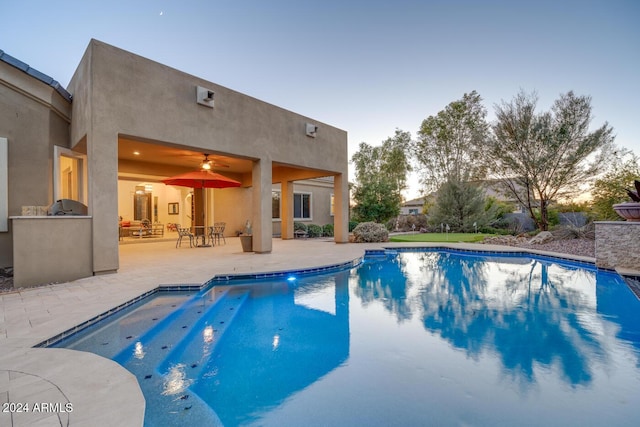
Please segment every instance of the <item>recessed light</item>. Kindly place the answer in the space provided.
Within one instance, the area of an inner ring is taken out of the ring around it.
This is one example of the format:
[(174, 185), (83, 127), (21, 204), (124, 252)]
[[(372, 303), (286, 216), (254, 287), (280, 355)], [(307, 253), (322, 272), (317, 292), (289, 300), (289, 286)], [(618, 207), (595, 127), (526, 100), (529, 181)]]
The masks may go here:
[(140, 155), (140, 152), (136, 151), (134, 151), (133, 154), (137, 156)]

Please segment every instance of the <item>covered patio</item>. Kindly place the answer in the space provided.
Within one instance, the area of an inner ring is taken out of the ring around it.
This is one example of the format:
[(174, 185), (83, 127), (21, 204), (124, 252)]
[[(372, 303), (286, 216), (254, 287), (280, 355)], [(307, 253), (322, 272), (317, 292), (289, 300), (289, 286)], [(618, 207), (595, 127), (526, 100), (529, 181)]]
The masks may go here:
[[(332, 217), (321, 225), (332, 223), (335, 243), (347, 243), (349, 207), (347, 133), (340, 129), (92, 39), (67, 89), (60, 93), (36, 80), (24, 70), (5, 67), (18, 86), (27, 88), (16, 99), (16, 108), (32, 101), (31, 93), (39, 95), (42, 117), (55, 118), (52, 124), (38, 116), (27, 118), (29, 124), (10, 123), (8, 133), (16, 138), (0, 138), (1, 145), (10, 147), (6, 171), (8, 179), (7, 224), (0, 222), (0, 242), (3, 266), (14, 266), (14, 287), (25, 287), (114, 273), (120, 271), (120, 217), (155, 223), (150, 236), (165, 238), (168, 222), (189, 226), (207, 227), (221, 221), (228, 225), (225, 237), (232, 236), (249, 221), (252, 227), (252, 250), (259, 254), (273, 252), (273, 234), (292, 240), (296, 205), (295, 185), (302, 180), (325, 179), (324, 187), (331, 189), (331, 203), (323, 201)], [(208, 194), (199, 198), (198, 193), (164, 186), (163, 179), (199, 168), (208, 159), (213, 170), (241, 183), (240, 188), (207, 190)], [(41, 213), (54, 202), (63, 198), (83, 204), (82, 215), (45, 216)], [(274, 185), (279, 193), (277, 223), (274, 219)], [(24, 130), (35, 125), (42, 133), (35, 137)], [(137, 207), (133, 194), (141, 196)], [(274, 223), (280, 228), (274, 234)], [(38, 214), (20, 214), (24, 211)]]
[[(183, 227), (211, 226), (216, 222), (226, 222), (225, 237), (236, 236), (238, 232), (243, 231), (247, 221), (254, 223), (253, 160), (228, 154), (209, 151), (201, 153), (189, 147), (180, 147), (157, 141), (150, 141), (121, 135), (118, 139), (118, 214), (127, 224), (144, 218), (156, 225), (149, 237), (177, 238), (173, 224), (179, 224)], [(284, 240), (294, 238), (294, 187), (301, 182), (321, 178), (326, 182), (325, 191), (331, 191), (332, 197), (335, 192), (332, 172), (273, 162), (271, 173), (272, 190), (277, 190), (279, 200), (274, 200), (278, 212), (277, 225), (271, 232)], [(163, 180), (172, 176), (201, 170), (206, 161), (210, 171), (241, 183), (240, 188), (207, 188), (204, 192), (185, 186), (180, 187), (164, 184)], [(318, 200), (312, 207), (314, 222), (320, 224), (333, 223), (333, 213), (326, 193), (324, 198)], [(120, 243), (141, 241), (128, 233), (120, 232)], [(138, 206), (138, 198), (146, 201)]]

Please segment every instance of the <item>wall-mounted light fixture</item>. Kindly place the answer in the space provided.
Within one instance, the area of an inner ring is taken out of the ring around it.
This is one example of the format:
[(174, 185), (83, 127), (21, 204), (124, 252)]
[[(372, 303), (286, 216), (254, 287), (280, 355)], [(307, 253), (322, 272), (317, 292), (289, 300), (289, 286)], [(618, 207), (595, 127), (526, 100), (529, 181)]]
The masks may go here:
[(197, 85), (196, 90), (196, 100), (198, 104), (206, 106), (214, 109), (214, 92), (206, 88)]
[(310, 123), (306, 123), (306, 135), (310, 137), (315, 138), (318, 130), (318, 127), (315, 125)]

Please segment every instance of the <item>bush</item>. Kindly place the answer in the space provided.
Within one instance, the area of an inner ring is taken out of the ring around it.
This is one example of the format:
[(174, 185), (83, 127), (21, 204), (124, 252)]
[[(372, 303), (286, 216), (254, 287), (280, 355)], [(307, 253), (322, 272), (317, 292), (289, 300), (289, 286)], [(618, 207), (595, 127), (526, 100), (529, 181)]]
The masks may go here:
[[(421, 230), (425, 230), (429, 229), (426, 215), (422, 214), (418, 214), (416, 215), (400, 215), (396, 218), (393, 219), (389, 222), (393, 225), (391, 229), (395, 230), (397, 224), (398, 231), (407, 232), (413, 231), (418, 232)], [(387, 226), (388, 230), (390, 228)]]
[(359, 223), (356, 221), (349, 221), (349, 232), (353, 232), (355, 228), (356, 228)]
[(308, 237), (314, 238), (323, 236), (322, 235), (322, 227), (318, 225), (314, 224), (309, 224), (307, 227)]
[(353, 229), (354, 243), (380, 242), (384, 242), (388, 241), (389, 234), (387, 230), (384, 225), (372, 222), (365, 222), (359, 224)]
[(334, 225), (332, 224), (327, 224), (323, 226), (323, 228), (322, 233), (324, 237), (333, 237), (334, 235)]
[(560, 226), (554, 229), (552, 233), (553, 233), (554, 237), (560, 240), (577, 239), (586, 239), (595, 240), (595, 224), (592, 222), (580, 227), (574, 226), (572, 225)]
[(302, 231), (307, 232), (308, 230), (308, 228), (306, 224), (299, 222), (294, 222), (294, 232), (297, 231)]

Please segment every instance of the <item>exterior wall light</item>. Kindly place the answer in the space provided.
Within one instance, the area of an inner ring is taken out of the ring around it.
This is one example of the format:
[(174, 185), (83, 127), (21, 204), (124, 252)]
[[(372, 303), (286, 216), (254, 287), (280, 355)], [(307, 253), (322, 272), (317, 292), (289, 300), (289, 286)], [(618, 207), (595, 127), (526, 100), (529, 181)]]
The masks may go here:
[(196, 100), (198, 104), (206, 106), (210, 108), (214, 108), (214, 92), (206, 88), (197, 85), (196, 90)]
[(315, 138), (318, 130), (318, 127), (313, 124), (309, 123), (306, 123), (306, 135), (310, 137)]

